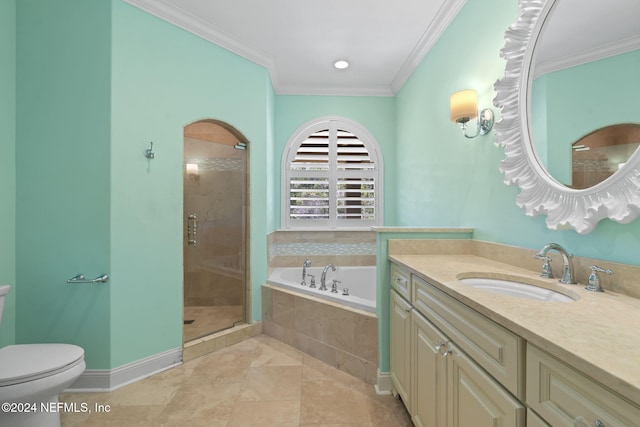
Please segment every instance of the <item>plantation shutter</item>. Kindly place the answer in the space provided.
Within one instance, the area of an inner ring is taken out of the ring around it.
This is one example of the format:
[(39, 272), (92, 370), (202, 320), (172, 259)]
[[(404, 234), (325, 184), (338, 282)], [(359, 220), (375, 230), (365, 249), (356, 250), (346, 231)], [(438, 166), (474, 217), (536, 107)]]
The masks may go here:
[(346, 222), (350, 220), (375, 221), (375, 164), (372, 160), (369, 151), (363, 142), (353, 133), (343, 130), (337, 130), (337, 154), (336, 158), (337, 172), (336, 190), (337, 194), (337, 202), (336, 217), (339, 222)]
[(292, 220), (311, 220), (316, 223), (330, 220), (330, 193), (331, 189), (329, 181), (330, 177), (329, 170), (329, 129), (323, 129), (310, 135), (300, 144), (290, 165), (290, 194), (289, 215)]
[(302, 135), (290, 148), (286, 164), (287, 172), (285, 193), (282, 197), (288, 197), (286, 208), (287, 212), (285, 219), (286, 226), (294, 228), (309, 227), (364, 227), (376, 225), (376, 189), (379, 171), (375, 147), (359, 138), (354, 132), (345, 129), (344, 124), (332, 120), (325, 123), (326, 127), (322, 127), (306, 135)]

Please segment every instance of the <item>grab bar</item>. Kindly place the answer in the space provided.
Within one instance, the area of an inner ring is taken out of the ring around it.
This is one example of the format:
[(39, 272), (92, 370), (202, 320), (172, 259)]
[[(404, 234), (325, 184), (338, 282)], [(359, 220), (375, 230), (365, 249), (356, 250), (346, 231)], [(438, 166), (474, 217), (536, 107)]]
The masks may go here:
[(67, 283), (104, 283), (108, 282), (109, 278), (110, 277), (106, 274), (101, 275), (92, 280), (86, 280), (84, 274), (78, 274), (72, 278), (67, 280)]

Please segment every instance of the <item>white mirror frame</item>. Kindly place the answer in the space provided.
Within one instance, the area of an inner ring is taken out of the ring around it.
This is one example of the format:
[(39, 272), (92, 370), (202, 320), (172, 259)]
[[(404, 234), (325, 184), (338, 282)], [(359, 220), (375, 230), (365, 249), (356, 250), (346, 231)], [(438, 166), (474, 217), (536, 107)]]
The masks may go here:
[(604, 181), (590, 188), (578, 190), (567, 187), (553, 179), (539, 161), (531, 137), (530, 92), (535, 45), (539, 37), (544, 23), (557, 0), (519, 0), (520, 15), (516, 23), (509, 27), (505, 34), (505, 45), (500, 54), (506, 61), (505, 74), (494, 86), (496, 93), (493, 104), (502, 110), (502, 117), (495, 125), (497, 146), (504, 148), (506, 158), (501, 161), (500, 170), (504, 175), (505, 185), (518, 185), (521, 190), (515, 203), (525, 210), (527, 216), (546, 215), (546, 224), (551, 230), (573, 229), (579, 233), (586, 234), (592, 231), (600, 220), (607, 218), (623, 224), (629, 223), (640, 214), (640, 150), (636, 151), (623, 168)]

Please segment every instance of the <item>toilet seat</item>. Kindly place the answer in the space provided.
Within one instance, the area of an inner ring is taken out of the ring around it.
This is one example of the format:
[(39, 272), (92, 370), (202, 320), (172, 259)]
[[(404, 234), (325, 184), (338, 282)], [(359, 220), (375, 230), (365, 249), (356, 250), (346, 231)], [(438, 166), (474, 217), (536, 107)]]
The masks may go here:
[(81, 347), (69, 344), (23, 344), (21, 345), (10, 345), (0, 349), (0, 387), (8, 386), (27, 382), (50, 376), (70, 369), (84, 362), (84, 351)]

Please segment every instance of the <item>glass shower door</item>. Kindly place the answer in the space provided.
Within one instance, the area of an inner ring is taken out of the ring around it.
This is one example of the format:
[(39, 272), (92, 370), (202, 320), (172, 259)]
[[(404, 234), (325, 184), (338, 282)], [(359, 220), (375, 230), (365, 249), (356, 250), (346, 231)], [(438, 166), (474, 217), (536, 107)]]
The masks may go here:
[(218, 142), (191, 137), (184, 137), (184, 237), (184, 338), (185, 342), (229, 328), (245, 321), (245, 308), (246, 202), (246, 151), (228, 143)]

